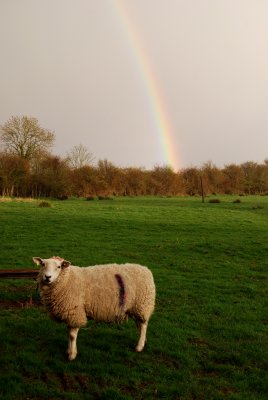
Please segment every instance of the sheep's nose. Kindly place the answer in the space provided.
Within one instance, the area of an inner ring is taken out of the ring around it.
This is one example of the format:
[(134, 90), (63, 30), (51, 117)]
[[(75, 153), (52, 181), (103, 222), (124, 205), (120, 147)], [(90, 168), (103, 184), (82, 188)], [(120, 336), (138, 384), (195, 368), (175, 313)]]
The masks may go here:
[(51, 276), (45, 275), (45, 278), (48, 282), (50, 280)]

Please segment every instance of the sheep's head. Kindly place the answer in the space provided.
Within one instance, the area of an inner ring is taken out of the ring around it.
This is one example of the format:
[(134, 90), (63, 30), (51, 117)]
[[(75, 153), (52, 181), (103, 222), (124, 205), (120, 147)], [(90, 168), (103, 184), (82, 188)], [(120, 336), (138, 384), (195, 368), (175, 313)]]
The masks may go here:
[(57, 256), (53, 256), (52, 258), (47, 259), (43, 259), (39, 257), (34, 257), (32, 258), (33, 262), (41, 267), (40, 271), (41, 277), (43, 283), (48, 285), (56, 281), (62, 270), (70, 266), (70, 262), (63, 259)]

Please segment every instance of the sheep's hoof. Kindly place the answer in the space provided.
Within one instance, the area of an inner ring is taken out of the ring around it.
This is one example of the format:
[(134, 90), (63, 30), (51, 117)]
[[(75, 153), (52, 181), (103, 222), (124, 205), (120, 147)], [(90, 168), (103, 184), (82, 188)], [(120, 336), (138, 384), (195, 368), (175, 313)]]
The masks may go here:
[(75, 359), (77, 355), (77, 353), (71, 353), (67, 352), (68, 360), (71, 361)]
[(144, 347), (145, 346), (139, 346), (137, 345), (135, 349), (136, 352), (142, 352)]

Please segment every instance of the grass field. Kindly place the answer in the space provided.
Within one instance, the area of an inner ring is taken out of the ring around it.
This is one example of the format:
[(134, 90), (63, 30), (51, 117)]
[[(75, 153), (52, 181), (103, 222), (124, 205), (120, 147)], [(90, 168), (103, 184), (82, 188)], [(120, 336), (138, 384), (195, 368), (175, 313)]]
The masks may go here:
[[(0, 280), (1, 348), (1, 370), (0, 399), (163, 399), (198, 400), (237, 399), (242, 400), (267, 399), (268, 387), (268, 329), (267, 278), (268, 256), (268, 197), (242, 197), (240, 203), (233, 203), (235, 197), (225, 196), (219, 204), (201, 203), (200, 198), (116, 198), (110, 201), (84, 200), (50, 201), (52, 207), (38, 207), (38, 201), (0, 201), (0, 232), (1, 236), (0, 268), (33, 268), (32, 255), (46, 258), (57, 254), (77, 265), (83, 266), (113, 262), (133, 262), (147, 265), (154, 274), (157, 290), (156, 310), (149, 324), (147, 342), (144, 352), (140, 354), (134, 352), (137, 336), (135, 324), (131, 321), (121, 325), (108, 325), (91, 322), (78, 333), (78, 359), (69, 363), (65, 357), (67, 342), (66, 326), (50, 320), (42, 307), (36, 305), (39, 297), (32, 280)], [(31, 295), (34, 301), (33, 307), (28, 305)]]

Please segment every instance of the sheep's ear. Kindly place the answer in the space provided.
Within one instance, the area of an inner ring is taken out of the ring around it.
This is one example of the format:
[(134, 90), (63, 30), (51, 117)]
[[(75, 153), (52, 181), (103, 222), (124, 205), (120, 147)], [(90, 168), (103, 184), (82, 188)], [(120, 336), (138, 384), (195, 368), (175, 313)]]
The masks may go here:
[(39, 257), (33, 257), (32, 260), (35, 264), (39, 265), (43, 265), (43, 260)]
[(62, 269), (63, 268), (65, 268), (69, 267), (70, 263), (71, 264), (69, 261), (63, 260), (61, 264)]

